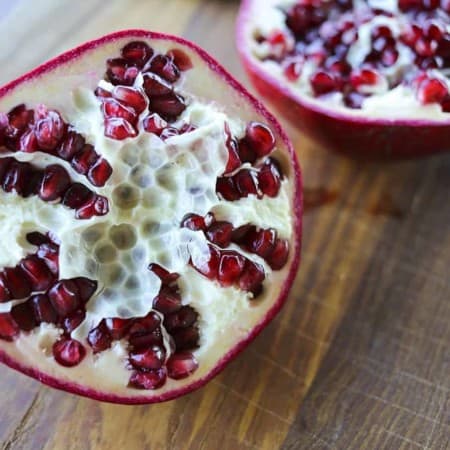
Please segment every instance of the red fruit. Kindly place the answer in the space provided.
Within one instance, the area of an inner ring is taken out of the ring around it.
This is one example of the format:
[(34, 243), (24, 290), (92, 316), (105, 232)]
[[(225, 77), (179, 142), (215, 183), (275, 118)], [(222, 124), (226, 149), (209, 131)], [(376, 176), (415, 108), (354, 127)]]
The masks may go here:
[(112, 340), (111, 336), (103, 320), (98, 326), (92, 329), (89, 333), (87, 340), (93, 351), (95, 353), (101, 352), (109, 348), (110, 348)]
[(110, 118), (105, 120), (105, 136), (117, 140), (123, 140), (127, 138), (136, 137), (137, 133), (134, 127), (127, 120), (117, 117), (119, 118)]
[(34, 315), (38, 324), (43, 322), (50, 323), (56, 323), (58, 319), (58, 316), (49, 299), (47, 295), (41, 294), (37, 294), (39, 295), (32, 296), (29, 301), (33, 309)]
[(78, 341), (74, 339), (67, 338), (63, 338), (53, 344), (53, 355), (56, 361), (61, 365), (67, 367), (72, 367), (78, 365), (83, 359), (85, 357), (86, 351), (82, 344)]
[(59, 315), (61, 317), (65, 317), (72, 313), (81, 306), (81, 302), (77, 285), (71, 280), (63, 280), (55, 284), (48, 292), (49, 299), (52, 305)]
[(198, 367), (198, 363), (193, 354), (188, 352), (179, 352), (181, 353), (176, 353), (169, 358), (167, 362), (167, 369), (169, 377), (176, 380), (181, 379), (187, 377), (194, 372)]
[[(256, 336), (282, 306), (297, 271), (301, 220), (300, 175), (292, 147), (274, 118), (213, 60), (196, 46), (180, 39), (137, 30), (117, 33), (71, 51), (0, 90), (0, 183), (5, 199), (5, 218), (0, 219), (0, 230), (14, 245), (3, 245), (4, 260), (14, 262), (0, 269), (0, 360), (58, 388), (97, 399), (125, 403), (151, 403), (175, 398), (206, 383)], [(274, 34), (270, 43), (280, 53), (294, 50), (291, 36)], [(14, 98), (23, 99), (24, 103), (12, 108)], [(285, 245), (277, 245), (280, 233), (286, 238)], [(45, 105), (36, 106), (37, 98), (45, 99)], [(287, 254), (285, 248), (293, 255), (282, 265)], [(330, 69), (339, 72), (337, 60)], [(281, 267), (277, 274), (268, 265)], [(283, 209), (287, 214), (273, 214)]]
[(21, 261), (20, 266), (27, 279), (30, 283), (33, 291), (44, 291), (50, 287), (54, 281), (54, 277), (52, 273), (45, 262), (41, 259), (34, 255), (30, 255)]
[(70, 186), (70, 177), (67, 171), (62, 167), (58, 165), (48, 165), (45, 170), (40, 185), (38, 194), (41, 199), (45, 201), (53, 201), (61, 198)]
[[(258, 92), (294, 125), (323, 147), (359, 158), (374, 159), (406, 158), (431, 154), (450, 150), (450, 137), (446, 131), (450, 108), (444, 102), (448, 89), (442, 82), (446, 79), (450, 57), (450, 38), (447, 34), (449, 2), (436, 0), (400, 0), (397, 10), (366, 2), (301, 0), (281, 9), (280, 2), (267, 2), (263, 4), (257, 0), (243, 0), (241, 4), (237, 24), (237, 47), (246, 71)], [(412, 79), (424, 70), (430, 76), (430, 70), (436, 71), (433, 81), (427, 81), (419, 90), (409, 89)], [(421, 104), (438, 106), (436, 115), (430, 108), (422, 108)], [(287, 29), (279, 31), (280, 16)]]
[(15, 337), (17, 337), (20, 331), (19, 327), (12, 317), (10, 313), (0, 313), (0, 340), (13, 341)]
[(167, 375), (165, 369), (160, 369), (158, 370), (152, 370), (145, 372), (135, 371), (131, 376), (129, 382), (129, 386), (133, 388), (149, 390), (157, 389), (164, 385), (166, 381)]

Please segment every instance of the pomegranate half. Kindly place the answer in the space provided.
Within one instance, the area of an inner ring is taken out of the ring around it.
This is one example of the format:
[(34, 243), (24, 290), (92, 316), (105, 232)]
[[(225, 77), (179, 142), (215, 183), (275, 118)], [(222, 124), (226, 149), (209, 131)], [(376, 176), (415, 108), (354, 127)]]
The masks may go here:
[(301, 236), (301, 177), (292, 145), (274, 118), (206, 52), (180, 38), (138, 30), (114, 33), (67, 52), (0, 89), (0, 268), (0, 359), (8, 365), (51, 386), (101, 400), (123, 403), (149, 403), (175, 398), (204, 384), (252, 340), (283, 305), (298, 268)]
[(450, 1), (444, 0), (243, 0), (237, 24), (237, 45), (244, 65), (255, 87), (304, 132), (327, 147), (350, 155), (368, 158), (400, 158), (425, 155), (450, 150), (450, 100), (448, 76), (450, 72)]

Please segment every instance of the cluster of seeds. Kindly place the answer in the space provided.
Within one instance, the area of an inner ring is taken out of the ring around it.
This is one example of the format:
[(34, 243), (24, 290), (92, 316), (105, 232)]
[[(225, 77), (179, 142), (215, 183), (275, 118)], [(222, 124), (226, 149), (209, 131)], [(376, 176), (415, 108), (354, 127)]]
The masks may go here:
[(217, 280), (221, 285), (226, 286), (234, 285), (247, 292), (252, 292), (255, 297), (262, 292), (262, 284), (265, 278), (265, 272), (263, 267), (234, 250), (222, 250), (232, 243), (236, 244), (248, 252), (256, 254), (265, 260), (273, 270), (280, 270), (287, 262), (289, 250), (287, 241), (278, 238), (276, 229), (259, 229), (255, 226), (250, 224), (235, 228), (229, 221), (217, 221), (211, 212), (204, 217), (194, 214), (187, 214), (180, 225), (195, 231), (202, 231), (209, 242), (209, 259), (200, 265), (190, 261), (195, 269), (212, 280)]
[[(191, 131), (193, 128), (186, 124), (176, 127), (172, 124), (186, 108), (186, 102), (184, 97), (176, 91), (173, 85), (179, 80), (182, 72), (192, 67), (189, 58), (180, 50), (176, 49), (169, 51), (166, 55), (157, 53), (144, 42), (134, 41), (126, 45), (121, 51), (121, 58), (108, 59), (105, 79), (113, 86), (112, 90), (105, 82), (94, 91), (102, 104), (102, 111), (104, 116), (105, 136), (118, 140), (137, 136), (139, 129), (139, 119), (142, 114), (142, 127), (145, 131), (156, 134), (164, 140), (171, 136)], [(142, 75), (142, 86), (135, 86), (138, 75)]]
[(58, 111), (52, 110), (43, 105), (39, 105), (35, 110), (26, 108), (25, 104), (20, 104), (12, 109), (7, 115), (0, 113), (0, 151), (21, 152), (33, 153), (38, 151), (52, 155), (69, 162), (73, 169), (81, 175), (85, 175), (91, 184), (98, 187), (103, 186), (112, 174), (112, 168), (106, 160), (97, 154), (92, 145), (87, 144), (83, 136), (72, 130), (70, 125), (65, 123)]
[(25, 198), (36, 194), (42, 200), (46, 202), (59, 202), (65, 206), (76, 211), (75, 217), (78, 219), (88, 219), (94, 216), (102, 216), (108, 213), (109, 208), (108, 199), (93, 192), (83, 184), (79, 183), (73, 182), (69, 174), (62, 166), (55, 164), (48, 165), (45, 169), (41, 169), (34, 167), (32, 163), (18, 161), (12, 157), (5, 157), (0, 159), (0, 186), (7, 193), (14, 192)]
[[(156, 389), (165, 384), (166, 378), (179, 379), (187, 377), (199, 367), (194, 355), (189, 351), (199, 347), (199, 333), (197, 323), (198, 314), (191, 306), (182, 306), (182, 301), (176, 281), (180, 275), (174, 273), (170, 273), (157, 264), (153, 263), (148, 268), (161, 279), (161, 287), (159, 293), (153, 300), (153, 310), (144, 317), (138, 318), (123, 319), (118, 317), (102, 319), (98, 325), (90, 331), (87, 341), (95, 354), (110, 348), (114, 340), (123, 340), (127, 343), (129, 367), (132, 372), (128, 386), (140, 389)], [(167, 342), (165, 345), (162, 326), (166, 333)]]
[[(436, 71), (444, 72), (450, 68), (450, 34), (448, 30), (450, 7), (448, 0), (398, 0), (399, 16), (387, 10), (372, 8), (367, 4), (354, 4), (349, 0), (332, 1), (316, 0), (303, 0), (284, 10), (286, 30), (276, 30), (267, 36), (256, 36), (256, 41), (269, 47), (268, 55), (264, 58), (280, 63), (286, 78), (294, 83), (300, 79), (307, 64), (312, 64), (315, 69), (307, 75), (312, 94), (316, 97), (336, 92), (342, 93), (344, 105), (351, 108), (361, 108), (364, 99), (381, 91), (390, 90), (401, 84), (410, 86), (416, 91), (418, 100), (423, 104), (439, 103), (444, 112), (450, 112), (450, 97), (447, 83), (442, 74), (436, 76)], [(370, 47), (361, 61), (355, 62), (350, 55), (353, 47), (360, 37), (363, 26), (370, 26)]]
[(85, 319), (85, 305), (97, 289), (97, 282), (83, 277), (59, 280), (59, 243), (50, 235), (43, 235), (37, 231), (27, 235), (28, 242), (38, 247), (37, 252), (26, 257), (15, 267), (3, 269), (0, 273), (0, 301), (4, 302), (12, 300), (26, 300), (13, 306), (10, 313), (0, 313), (0, 339), (11, 341), (18, 336), (21, 331), (30, 331), (42, 323), (49, 323), (54, 324), (62, 330), (62, 335), (53, 346), (53, 355), (59, 364), (70, 367), (77, 364), (85, 356), (85, 349), (80, 342), (70, 337), (70, 333)]

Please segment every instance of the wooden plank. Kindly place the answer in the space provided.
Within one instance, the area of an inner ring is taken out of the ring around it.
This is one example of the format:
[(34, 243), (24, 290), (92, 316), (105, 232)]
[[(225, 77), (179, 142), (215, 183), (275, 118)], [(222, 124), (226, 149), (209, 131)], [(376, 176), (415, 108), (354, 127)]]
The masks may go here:
[[(425, 160), (386, 165), (355, 162), (325, 152), (289, 128), (304, 169), (306, 205), (303, 262), (289, 302), (276, 320), (258, 337), (253, 346), (206, 387), (183, 398), (160, 405), (130, 407), (104, 404), (52, 390), (4, 367), (0, 368), (1, 405), (0, 440), (3, 449), (86, 449), (90, 448), (169, 449), (221, 449), (423, 448), (444, 449), (450, 445), (450, 374), (448, 346), (450, 335), (449, 279), (450, 209), (449, 200), (450, 159), (446, 156)], [(181, 34), (201, 44), (242, 81), (246, 80), (235, 51), (233, 26), (239, 2), (212, 0), (155, 0), (79, 2), (40, 0), (38, 6), (25, 1), (3, 22), (9, 38), (0, 41), (1, 82), (5, 82), (50, 57), (91, 38), (120, 28), (145, 28)]]

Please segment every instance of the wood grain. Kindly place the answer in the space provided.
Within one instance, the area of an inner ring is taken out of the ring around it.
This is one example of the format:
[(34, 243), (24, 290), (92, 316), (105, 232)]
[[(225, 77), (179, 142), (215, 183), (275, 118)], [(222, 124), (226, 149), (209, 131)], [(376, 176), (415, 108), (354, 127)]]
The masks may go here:
[[(306, 204), (303, 261), (291, 298), (282, 312), (245, 353), (205, 388), (178, 400), (158, 405), (133, 407), (104, 404), (55, 391), (4, 367), (0, 368), (1, 409), (0, 440), (3, 449), (125, 449), (269, 449), (450, 449), (450, 200), (450, 159), (447, 155), (426, 160), (382, 165), (351, 161), (324, 151), (290, 129), (304, 170)], [(1, 82), (5, 82), (54, 55), (84, 41), (117, 29), (139, 27), (179, 34), (196, 41), (212, 53), (239, 79), (247, 84), (234, 48), (233, 25), (239, 2), (222, 0), (135, 0), (93, 1), (44, 0), (22, 3), (2, 21), (3, 33), (9, 37), (0, 41)]]

